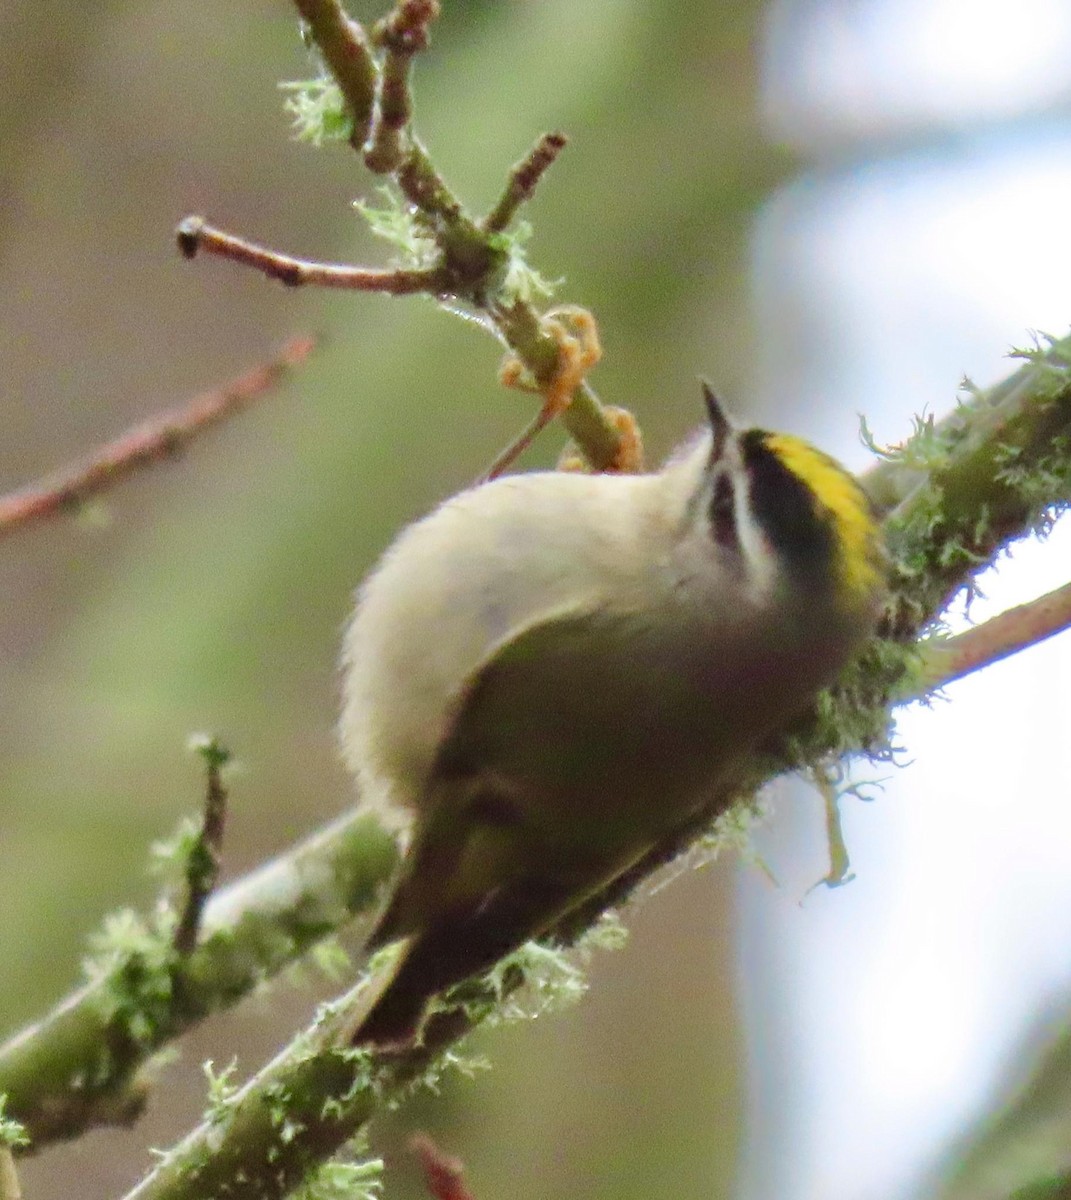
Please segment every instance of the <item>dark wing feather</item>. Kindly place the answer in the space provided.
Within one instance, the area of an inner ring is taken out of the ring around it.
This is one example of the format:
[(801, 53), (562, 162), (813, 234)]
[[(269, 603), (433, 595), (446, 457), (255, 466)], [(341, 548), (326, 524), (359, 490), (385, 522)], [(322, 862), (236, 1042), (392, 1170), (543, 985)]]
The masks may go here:
[[(540, 774), (557, 755), (606, 754), (600, 730), (589, 745), (578, 742), (576, 719), (582, 708), (608, 696), (603, 684), (607, 637), (619, 648), (627, 646), (628, 628), (612, 620), (598, 622), (600, 639), (589, 614), (568, 613), (525, 630), (494, 651), (469, 684), (435, 766), (414, 837), (391, 898), (368, 942), (370, 950), (406, 936), (410, 939), (390, 980), (356, 1029), (354, 1044), (406, 1042), (416, 1033), (427, 998), (485, 969), (552, 924), (640, 855), (647, 846), (611, 836), (606, 844), (593, 843), (590, 828), (578, 834), (557, 799), (547, 808), (546, 797), (536, 793)], [(557, 791), (568, 790), (568, 772), (555, 765)], [(582, 813), (571, 814), (583, 826)]]

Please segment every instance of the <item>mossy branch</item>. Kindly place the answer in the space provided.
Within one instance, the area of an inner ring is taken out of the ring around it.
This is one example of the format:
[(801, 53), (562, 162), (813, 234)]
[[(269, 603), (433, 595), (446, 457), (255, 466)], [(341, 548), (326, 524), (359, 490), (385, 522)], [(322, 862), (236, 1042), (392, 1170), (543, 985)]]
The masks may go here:
[[(394, 1106), (421, 1086), (435, 1087), (448, 1069), (472, 1069), (454, 1045), (481, 1020), (522, 1015), (522, 1009), (504, 1012), (504, 1004), (525, 983), (539, 987), (538, 1004), (558, 1004), (579, 994), (576, 971), (558, 953), (530, 945), (512, 955), (487, 978), (457, 987), (426, 1023), (423, 1043), (400, 1054), (348, 1048), (347, 1033), (374, 979), (366, 977), (332, 1005), (324, 1006), (313, 1024), (223, 1104), (213, 1104), (202, 1123), (160, 1161), (124, 1200), (202, 1200), (207, 1195), (235, 1200), (267, 1200), (288, 1195), (329, 1157), (350, 1142), (377, 1113)], [(589, 941), (618, 938), (615, 925), (594, 929)]]
[(106, 968), (41, 1019), (0, 1045), (0, 1094), (7, 1094), (7, 1112), (25, 1125), (34, 1150), (55, 1139), (72, 1138), (99, 1124), (128, 1123), (139, 1114), (146, 1091), (138, 1073), (154, 1052), (214, 1011), (234, 1003), (369, 907), (392, 870), (396, 855), (393, 842), (370, 817), (352, 813), (210, 898), (201, 917), (199, 942), (189, 954), (175, 955), (168, 928), (154, 929), (150, 920), (137, 923), (149, 942), (115, 954)]
[[(755, 762), (754, 785), (786, 769), (854, 750), (881, 751), (893, 705), (955, 674), (934, 624), (951, 594), (966, 588), (1010, 540), (1046, 525), (1071, 496), (1071, 380), (1066, 366), (1071, 339), (1029, 354), (1030, 361), (1008, 381), (969, 398), (946, 423), (928, 423), (866, 478), (892, 509), (888, 519), (893, 585), (886, 636), (875, 640), (837, 688), (822, 696), (807, 720)], [(236, 999), (369, 904), (394, 863), (392, 845), (370, 818), (350, 816), (210, 900), (200, 941), (183, 968), (182, 987), (160, 989), (144, 977), (145, 963), (122, 962), (0, 1048), (0, 1092), (9, 1093), (9, 1111), (24, 1122), (37, 1144), (77, 1134), (94, 1124), (133, 1118), (140, 1105), (139, 1069), (152, 1053), (191, 1024)], [(499, 988), (470, 984), (468, 1010), (445, 1012), (433, 1021), (426, 1046), (407, 1055), (361, 1059), (359, 1076), (353, 1059), (331, 1047), (320, 1029), (290, 1049), (233, 1103), (263, 1107), (267, 1088), (287, 1113), (285, 1152), (280, 1125), (263, 1126), (247, 1115), (231, 1121), (219, 1155), (209, 1155), (213, 1179), (237, 1170), (262, 1182), (265, 1172), (294, 1183), (308, 1166), (346, 1140), (388, 1097), (401, 1093), (498, 1001)], [(705, 816), (655, 849), (641, 865), (558, 930), (559, 940), (571, 943), (610, 904), (620, 903), (655, 869), (710, 832)], [(188, 1139), (134, 1194), (142, 1198), (192, 1195), (177, 1164), (189, 1162), (221, 1138), (218, 1112), (199, 1134)], [(116, 1020), (138, 1036), (122, 1038), (123, 1053), (116, 1055)], [(508, 989), (520, 984), (525, 972), (513, 968)], [(278, 1176), (283, 1152), (294, 1167)]]
[[(787, 768), (826, 763), (831, 755), (858, 751), (882, 753), (892, 709), (911, 689), (940, 638), (932, 631), (950, 597), (972, 581), (1012, 540), (1044, 526), (1071, 497), (1071, 376), (1066, 366), (1071, 340), (1030, 353), (1030, 363), (1014, 376), (1016, 384), (973, 395), (946, 423), (925, 425), (867, 478), (892, 509), (888, 521), (893, 585), (884, 636), (875, 639), (838, 687), (823, 695), (805, 721), (756, 758), (752, 783), (756, 786)], [(189, 1200), (206, 1193), (235, 1197), (283, 1197), (314, 1164), (346, 1141), (376, 1112), (396, 1101), (419, 1078), (449, 1060), (455, 1041), (498, 1006), (500, 995), (540, 972), (514, 957), (506, 971), (456, 990), (430, 1019), (424, 1044), (403, 1052), (339, 1049), (352, 1012), (361, 1009), (362, 987), (355, 989), (238, 1094), (226, 1115), (213, 1114), (162, 1162), (126, 1200)], [(568, 946), (584, 935), (607, 907), (624, 901), (653, 871), (711, 832), (709, 813), (664, 841), (636, 868), (559, 927), (553, 940)], [(928, 682), (937, 687), (942, 677), (931, 671)]]
[(893, 565), (894, 599), (887, 626), (893, 635), (909, 636), (939, 613), (1012, 541), (1030, 531), (1044, 532), (1071, 495), (1071, 339), (1065, 337), (1011, 352), (1025, 364), (998, 385), (983, 391), (966, 382), (957, 410), (941, 422), (921, 421), (907, 445), (886, 454), (887, 461), (872, 471), (866, 480), (877, 500), (892, 510), (886, 524)]
[[(422, 293), (472, 308), (519, 359), (539, 387), (551, 386), (559, 366), (560, 348), (529, 298), (535, 276), (521, 261), (518, 237), (505, 232), (567, 142), (562, 133), (546, 133), (511, 171), (501, 198), (483, 219), (473, 218), (446, 182), (412, 127), (413, 104), (409, 85), (412, 57), (427, 46), (429, 25), (438, 14), (438, 0), (400, 0), (369, 36), (334, 0), (294, 0), (332, 79), (288, 86), (295, 96), (289, 102), (302, 136), (321, 143), (342, 132), (370, 170), (391, 180), (407, 209), (394, 215), (411, 223), (411, 238), (400, 241), (412, 261), (404, 267), (384, 270), (295, 258), (213, 227), (203, 217), (187, 217), (176, 230), (179, 248), (188, 259), (203, 251), (251, 267), (289, 286), (313, 285), (394, 294)], [(560, 420), (594, 470), (616, 469), (622, 460), (621, 424), (603, 408), (589, 384), (579, 383)], [(341, 102), (342, 113), (331, 107), (332, 96)]]
[[(1025, 366), (987, 393), (974, 390), (948, 421), (921, 423), (913, 437), (867, 477), (873, 493), (887, 509), (892, 588), (883, 629), (837, 685), (819, 698), (810, 714), (756, 757), (751, 784), (756, 787), (786, 769), (813, 767), (851, 752), (886, 753), (892, 707), (943, 678), (939, 668), (926, 672), (941, 642), (937, 623), (946, 606), (1014, 539), (1046, 525), (1071, 496), (1071, 340), (1027, 351)], [(197, 947), (176, 967), (170, 942), (157, 961), (148, 953), (128, 957), (0, 1049), (0, 1090), (39, 1143), (136, 1112), (139, 1098), (138, 1072), (149, 1055), (196, 1020), (234, 999), (372, 901), (375, 887), (389, 872), (393, 848), (370, 820), (351, 817), (208, 902)], [(215, 1104), (204, 1121), (132, 1192), (130, 1200), (165, 1200), (208, 1195), (281, 1197), (378, 1111), (453, 1056), (455, 1042), (537, 971), (521, 956), (490, 978), (465, 985), (430, 1020), (425, 1043), (400, 1054), (338, 1049), (362, 990), (354, 989), (240, 1091)], [(460, 298), (483, 314), (541, 384), (558, 370), (560, 348), (528, 299), (506, 284), (510, 253), (501, 232), (549, 162), (547, 147), (514, 170), (501, 202), (481, 222), (466, 214), (410, 128), (409, 63), (395, 44), (389, 81), (364, 30), (333, 0), (295, 0), (343, 98), (349, 140), (388, 173), (418, 216), (419, 230), (432, 247), (432, 261), (411, 269), (433, 272), (428, 293)], [(710, 832), (711, 814), (701, 814), (555, 931), (555, 942), (572, 946), (610, 905), (624, 901), (652, 871)], [(595, 467), (615, 461), (620, 433), (586, 385), (578, 388), (563, 420)], [(295, 261), (303, 270), (321, 267), (255, 247), (256, 264), (293, 283)], [(184, 249), (211, 248), (204, 224), (184, 227)], [(420, 2), (402, 0), (393, 11), (413, 19)]]

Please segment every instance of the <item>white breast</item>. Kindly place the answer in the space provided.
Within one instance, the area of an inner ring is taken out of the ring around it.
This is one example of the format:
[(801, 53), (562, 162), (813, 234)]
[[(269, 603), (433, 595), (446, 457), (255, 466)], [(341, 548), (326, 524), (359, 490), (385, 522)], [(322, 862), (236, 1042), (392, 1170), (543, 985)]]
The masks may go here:
[(668, 564), (680, 517), (665, 506), (664, 476), (598, 476), (542, 473), (508, 477), (457, 496), (402, 533), (359, 591), (357, 607), (343, 644), (344, 704), (340, 725), (344, 754), (359, 783), (363, 802), (375, 807), (395, 827), (419, 804), (421, 790), (464, 683), (502, 641), (545, 616), (570, 608), (649, 603), (650, 570), (660, 559)]

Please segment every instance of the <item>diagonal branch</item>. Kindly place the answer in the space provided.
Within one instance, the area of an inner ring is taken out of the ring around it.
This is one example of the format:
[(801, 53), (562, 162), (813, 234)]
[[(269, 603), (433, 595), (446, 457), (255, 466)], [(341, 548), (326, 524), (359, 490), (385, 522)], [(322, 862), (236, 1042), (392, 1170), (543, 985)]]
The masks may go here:
[[(199, 944), (169, 972), (154, 971), (131, 956), (116, 961), (39, 1020), (0, 1044), (0, 1095), (7, 1095), (7, 1112), (26, 1126), (35, 1150), (54, 1140), (75, 1137), (95, 1126), (130, 1122), (139, 1114), (144, 1095), (136, 1072), (153, 1053), (211, 1013), (232, 1004), (373, 905), (397, 858), (393, 840), (368, 816), (352, 812), (211, 897), (204, 910)], [(168, 934), (160, 932), (161, 959), (167, 966)]]
[(528, 154), (511, 168), (506, 188), (498, 201), (481, 222), (482, 228), (489, 233), (503, 232), (511, 223), (520, 207), (532, 197), (541, 178), (557, 158), (569, 141), (563, 132), (550, 132), (542, 135)]
[(1009, 609), (963, 633), (925, 643), (922, 671), (916, 692), (920, 696), (958, 680), (980, 669), (1039, 643), (1071, 627), (1071, 582), (1031, 601)]
[[(831, 755), (878, 748), (892, 710), (918, 677), (915, 638), (924, 625), (938, 617), (949, 594), (968, 585), (1006, 541), (1029, 532), (1071, 499), (1071, 371), (1070, 339), (1053, 346), (1016, 374), (1014, 390), (1001, 385), (977, 397), (941, 429), (940, 449), (930, 470), (885, 471), (879, 476), (895, 509), (888, 528), (893, 559), (890, 631), (895, 637), (877, 638), (836, 688), (820, 697), (811, 716), (756, 758), (742, 805), (755, 787), (787, 769), (826, 761)], [(393, 1104), (437, 1060), (447, 1060), (455, 1041), (491, 1012), (524, 977), (524, 966), (515, 965), (463, 986), (428, 1019), (424, 1044), (391, 1051), (385, 1048), (339, 1049), (364, 1001), (363, 984), (341, 998), (331, 1015), (303, 1034), (241, 1091), (226, 1114), (206, 1121), (165, 1157), (126, 1200), (195, 1200), (205, 1194), (226, 1194), (234, 1200), (281, 1198), (303, 1178), (310, 1165), (328, 1156), (385, 1105)], [(711, 813), (672, 834), (623, 877), (564, 921), (555, 932), (558, 944), (573, 944), (608, 907), (625, 901), (648, 876), (699, 839), (711, 843)], [(942, 564), (932, 583), (913, 569), (919, 559)], [(921, 438), (905, 449), (918, 459), (935, 449)], [(983, 463), (1006, 462), (1010, 453), (1017, 467), (986, 472)], [(277, 1123), (274, 1132), (265, 1116), (269, 1110)]]
[(82, 462), (0, 498), (0, 539), (38, 520), (77, 510), (87, 499), (101, 493), (145, 466), (173, 459), (195, 436), (254, 403), (310, 354), (316, 343), (309, 336), (290, 340), (272, 360), (244, 374), (226, 386), (200, 394), (182, 406), (138, 426), (103, 447)]

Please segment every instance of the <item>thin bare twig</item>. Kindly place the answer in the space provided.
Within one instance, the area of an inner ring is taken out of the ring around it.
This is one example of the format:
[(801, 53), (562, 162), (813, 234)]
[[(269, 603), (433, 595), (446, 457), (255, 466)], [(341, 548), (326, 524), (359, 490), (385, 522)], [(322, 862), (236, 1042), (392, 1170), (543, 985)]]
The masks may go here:
[(409, 1139), (409, 1147), (419, 1158), (428, 1191), (433, 1200), (474, 1200), (474, 1196), (464, 1182), (464, 1168), (460, 1160), (445, 1154), (426, 1133), (417, 1133)]
[(177, 408), (132, 429), (81, 462), (43, 480), (0, 497), (0, 539), (33, 522), (77, 509), (81, 504), (145, 466), (174, 458), (193, 437), (246, 407), (266, 393), (293, 367), (302, 362), (315, 347), (315, 339), (304, 335), (289, 341), (273, 359), (251, 370), (224, 387), (205, 392)]
[(424, 293), (441, 296), (448, 290), (446, 274), (439, 268), (423, 268), (388, 270), (368, 269), (342, 264), (331, 264), (301, 259), (275, 251), (212, 226), (201, 217), (192, 216), (184, 219), (176, 229), (176, 239), (181, 253), (190, 260), (201, 251), (254, 268), (290, 287), (307, 285), (399, 295)]
[(357, 151), (364, 145), (371, 127), (378, 70), (373, 58), (363, 27), (347, 15), (340, 0), (293, 0), (297, 8), (342, 94), (353, 125), (350, 141)]
[(481, 226), (487, 234), (501, 232), (509, 225), (519, 208), (531, 198), (539, 181), (567, 144), (568, 140), (564, 133), (558, 131), (543, 134), (526, 156), (512, 167), (505, 190), (493, 209), (481, 220)]
[(557, 414), (545, 405), (521, 432), (506, 446), (499, 452), (491, 463), (475, 481), (476, 484), (488, 482), (497, 478), (506, 472), (533, 443), (538, 436), (553, 420)]
[(372, 36), (374, 44), (385, 49), (372, 128), (364, 154), (366, 166), (378, 173), (390, 173), (400, 165), (405, 151), (402, 134), (412, 116), (412, 96), (410, 88), (411, 62), (415, 54), (426, 49), (429, 43), (429, 25), (440, 13), (439, 0), (399, 0), (394, 9), (373, 27)]
[(230, 752), (214, 738), (203, 738), (195, 747), (206, 766), (206, 791), (199, 833), (187, 856), (186, 867), (186, 896), (184, 906), (171, 943), (177, 954), (184, 958), (191, 954), (197, 943), (205, 907), (218, 881), (226, 813), (227, 793), (221, 780), (221, 770), (230, 759)]
[(1071, 627), (1071, 582), (1027, 603), (1012, 608), (962, 633), (934, 643), (927, 649), (922, 677), (916, 693), (921, 695), (960, 679), (982, 668), (1038, 643)]

